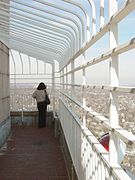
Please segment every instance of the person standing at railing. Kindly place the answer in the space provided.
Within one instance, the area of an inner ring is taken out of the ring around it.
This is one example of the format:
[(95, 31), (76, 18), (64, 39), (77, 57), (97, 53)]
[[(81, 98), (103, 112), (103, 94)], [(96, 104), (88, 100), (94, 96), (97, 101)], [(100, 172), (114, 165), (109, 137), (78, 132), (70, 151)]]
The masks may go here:
[(46, 86), (42, 81), (38, 86), (37, 88), (32, 95), (32, 97), (36, 99), (38, 111), (39, 113), (38, 126), (39, 128), (46, 127), (46, 113), (47, 109), (46, 94), (47, 96)]

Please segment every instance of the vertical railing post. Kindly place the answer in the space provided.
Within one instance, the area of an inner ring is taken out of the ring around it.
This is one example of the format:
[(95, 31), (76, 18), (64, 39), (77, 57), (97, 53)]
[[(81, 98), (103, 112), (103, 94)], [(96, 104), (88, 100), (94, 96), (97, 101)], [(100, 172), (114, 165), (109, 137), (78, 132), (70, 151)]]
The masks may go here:
[[(82, 70), (82, 77), (83, 75), (82, 84), (82, 99), (83, 107), (87, 106), (86, 105), (86, 71), (84, 67)], [(86, 112), (83, 108), (83, 115), (82, 119), (83, 121), (83, 125), (86, 126)], [(83, 53), (82, 64), (85, 64), (86, 60), (85, 53)]]
[(67, 76), (68, 69), (66, 65), (66, 92), (67, 94), (68, 87), (67, 83), (68, 85), (68, 74)]
[[(75, 165), (77, 161), (77, 154), (76, 156), (77, 148), (76, 150), (77, 146), (77, 136), (78, 138), (77, 134), (77, 130), (75, 129), (77, 129), (76, 124), (72, 121), (70, 128), (69, 134), (71, 138), (72, 150), (72, 152), (74, 152), (75, 161)], [(75, 71), (74, 73), (75, 66), (75, 62), (74, 59), (71, 63), (71, 97), (74, 98), (75, 92)], [(72, 104), (71, 108), (74, 113), (75, 110), (75, 105), (73, 101)], [(72, 180), (74, 180), (73, 175), (73, 170), (72, 173)], [(70, 134), (71, 134), (74, 136), (73, 140)]]
[(38, 65), (38, 60), (36, 58), (37, 70), (37, 75), (39, 70)]
[(55, 115), (55, 87), (56, 89), (55, 84), (55, 62), (53, 62), (52, 65), (52, 88), (53, 102), (53, 112)]
[(31, 74), (31, 63), (30, 56), (28, 56), (29, 66), (29, 74)]
[(14, 57), (12, 51), (10, 49), (10, 53), (13, 61), (14, 67), (14, 96), (13, 100), (14, 98), (13, 103), (14, 101), (13, 106), (14, 106), (13, 108), (15, 111), (16, 103), (16, 99), (15, 101), (16, 97), (15, 99), (16, 93), (16, 65)]
[[(74, 94), (74, 89), (75, 79), (75, 75), (74, 71), (72, 71), (73, 70), (74, 70), (75, 67), (74, 62), (73, 60), (71, 63), (71, 69), (72, 73), (71, 71), (71, 95), (73, 98)], [(73, 106), (72, 107), (73, 109)]]
[(90, 18), (88, 14), (86, 14), (86, 18), (87, 28), (87, 32), (86, 41), (87, 43), (90, 39)]
[(96, 32), (96, 10), (95, 5), (93, 0), (88, 0), (88, 2), (89, 2), (92, 9), (92, 34), (93, 36)]
[(60, 87), (61, 90), (65, 88), (63, 87), (64, 85), (64, 77), (63, 79), (64, 70), (61, 70), (60, 73), (60, 85), (61, 89)]
[(22, 74), (24, 74), (24, 70), (22, 57), (20, 52), (19, 51), (19, 55), (21, 62), (22, 70)]
[(59, 89), (61, 92), (62, 88), (62, 71), (59, 72), (60, 76), (59, 82), (60, 84), (58, 85), (60, 85)]
[(64, 68), (62, 71), (62, 88), (64, 91)]
[(66, 66), (64, 69), (64, 91), (66, 91), (66, 74), (65, 76), (66, 70)]
[[(60, 91), (63, 91), (64, 86), (63, 88), (64, 84), (63, 79), (63, 75), (64, 71), (63, 73), (64, 70), (61, 70), (60, 73)], [(62, 117), (63, 116), (63, 112), (62, 112), (60, 108), (60, 113), (62, 113)], [(59, 105), (59, 109), (60, 107)], [(63, 99), (64, 99), (64, 98), (63, 97)]]
[(104, 24), (104, 0), (100, 0), (100, 29)]
[[(117, 126), (119, 122), (118, 111), (118, 107), (117, 96), (116, 92), (111, 91), (110, 94), (110, 123), (114, 128), (117, 127)], [(109, 146), (110, 146), (109, 150), (110, 158), (110, 163), (113, 167), (118, 161), (118, 157), (119, 141), (118, 137), (112, 132), (110, 134), (110, 142)], [(115, 87), (115, 86), (119, 86), (118, 67), (118, 55), (111, 55), (110, 58), (110, 86)], [(111, 50), (116, 47), (117, 47), (118, 43), (118, 24), (116, 23), (114, 23), (110, 25), (109, 36), (110, 50)], [(114, 13), (118, 10), (118, 4), (117, 0), (112, 0), (110, 1), (109, 2), (109, 13), (110, 19)]]

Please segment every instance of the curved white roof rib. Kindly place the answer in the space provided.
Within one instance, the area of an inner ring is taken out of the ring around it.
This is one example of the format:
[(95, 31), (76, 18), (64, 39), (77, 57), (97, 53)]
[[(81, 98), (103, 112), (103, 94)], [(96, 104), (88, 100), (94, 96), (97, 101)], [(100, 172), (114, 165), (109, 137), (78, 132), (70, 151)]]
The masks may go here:
[[(85, 8), (78, 2), (71, 0), (61, 0), (67, 3), (69, 3), (74, 5), (81, 9), (84, 14), (86, 19), (87, 29), (90, 30), (90, 29), (89, 25), (90, 27), (90, 22), (88, 14), (86, 12)], [(93, 36), (96, 32), (96, 10), (95, 5), (93, 1), (94, 0), (88, 0), (89, 3), (92, 9), (92, 34)], [(88, 33), (88, 37), (89, 39), (89, 35)]]
[[(24, 27), (25, 24), (22, 23), (22, 22), (20, 22), (18, 23), (19, 25), (17, 25), (18, 26), (20, 27), (20, 29), (23, 31), (25, 30)], [(11, 21), (10, 26), (11, 28), (10, 29), (12, 29), (13, 23), (15, 20)], [(26, 27), (30, 26), (29, 24), (26, 24)], [(18, 28), (18, 27), (16, 27), (16, 24), (14, 28), (15, 28), (15, 31), (16, 31), (16, 28)], [(22, 27), (20, 27), (20, 24), (23, 25)], [(33, 32), (33, 29), (30, 29), (30, 31), (32, 31)], [(67, 37), (66, 36), (64, 38), (66, 39)], [(38, 26), (38, 30), (40, 30)], [(34, 27), (35, 29), (36, 27)], [(56, 36), (58, 35), (56, 34)], [(62, 36), (62, 35), (59, 35)], [(38, 33), (39, 34), (39, 32)], [(69, 38), (69, 39), (71, 39)], [(10, 16), (11, 17), (11, 16)], [(25, 22), (26, 23), (26, 22)], [(32, 26), (31, 26), (32, 27)], [(31, 36), (30, 36), (31, 37)], [(40, 36), (39, 36), (40, 37)], [(69, 42), (70, 42), (70, 41)]]
[[(12, 60), (12, 61), (14, 65), (14, 74), (16, 74), (16, 65), (15, 61), (14, 56), (11, 50), (10, 49), (10, 53)], [(49, 64), (53, 66), (52, 67), (54, 66), (54, 61), (51, 61), (46, 58), (46, 60), (44, 61), (41, 59), (39, 59), (37, 60), (35, 57), (36, 60), (38, 65), (38, 61), (39, 60), (43, 61), (44, 62)], [(22, 71), (21, 69), (23, 75), (24, 71), (24, 70), (22, 57), (20, 51), (19, 54), (21, 65), (21, 67)], [(31, 65), (30, 61), (30, 57), (28, 54), (29, 68), (31, 69), (31, 66), (30, 63)], [(31, 70), (29, 71), (31, 72)], [(38, 70), (37, 69), (37, 71), (38, 71)]]
[(96, 32), (96, 10), (95, 5), (93, 1), (94, 0), (88, 0), (91, 6), (92, 10), (92, 26), (93, 36)]
[[(5, 42), (8, 47), (33, 57), (39, 58), (43, 60), (46, 58), (51, 61), (56, 60), (59, 62), (66, 63), (74, 54), (78, 52), (81, 47), (87, 42), (86, 38), (87, 34), (87, 27), (88, 23), (86, 21), (87, 13), (85, 12), (85, 8), (81, 6), (81, 4), (72, 0), (67, 2), (63, 0), (58, 5), (58, 1), (38, 0), (33, 0), (27, 1), (23, 0), (17, 1), (19, 0), (10, 0), (10, 3), (4, 2), (0, 2), (0, 38), (5, 41)], [(78, 8), (79, 8), (84, 13), (79, 13)], [(69, 6), (68, 4), (73, 5)]]
[[(14, 5), (11, 5), (12, 8), (18, 10), (22, 11), (23, 12), (30, 13), (28, 14), (33, 15), (39, 17), (43, 19), (47, 19), (45, 18), (47, 17), (39, 13), (33, 12), (29, 10), (27, 10), (23, 8), (19, 8)], [(34, 8), (34, 6), (32, 6), (28, 4), (26, 5), (25, 3), (21, 3), (17, 1), (14, 0), (14, 2), (22, 5), (33, 9), (33, 8), (37, 10), (39, 10), (41, 12), (45, 12), (46, 13), (55, 15), (56, 14), (47, 10), (42, 10), (44, 9), (38, 8), (36, 8), (38, 7)], [(47, 24), (45, 20), (44, 21), (44, 29), (48, 29), (46, 28), (51, 29), (52, 29), (52, 27), (47, 26)], [(68, 36), (70, 40), (71, 38), (70, 36), (72, 36), (72, 40), (71, 42), (73, 43), (74, 36), (72, 35), (71, 35), (67, 34), (67, 32), (64, 32), (66, 35), (67, 36)], [(59, 31), (63, 31), (61, 30), (64, 28), (60, 28), (58, 32), (58, 30), (55, 31), (58, 33), (62, 34), (64, 33)], [(54, 22), (56, 21), (51, 22), (53, 23), (53, 28), (55, 30), (55, 27)], [(60, 15), (58, 15), (58, 17), (63, 17)], [(38, 20), (39, 22), (41, 21), (39, 20)], [(65, 30), (67, 31), (67, 29)]]
[[(21, 13), (15, 12), (15, 13), (16, 15), (13, 14), (14, 12), (11, 12), (10, 15), (10, 17), (18, 20), (21, 20), (21, 22), (25, 22), (25, 20), (26, 20), (26, 23), (32, 24), (31, 26), (32, 28), (32, 25), (36, 25), (34, 26), (34, 30), (33, 30), (32, 31), (31, 36), (33, 33), (33, 31), (35, 31), (36, 28), (37, 29), (39, 30), (39, 27), (42, 27), (45, 22), (40, 20), (39, 22), (36, 18), (31, 17), (31, 19), (28, 15), (24, 15), (23, 13), (23, 17)], [(56, 40), (55, 41), (57, 41), (57, 38), (60, 42), (60, 44), (64, 44), (64, 42), (66, 43), (65, 46), (68, 50), (68, 47), (70, 47), (70, 39), (65, 36), (63, 40), (63, 36), (61, 35), (57, 36), (57, 34), (55, 33), (51, 33), (51, 34), (56, 35), (55, 38)], [(23, 32), (26, 31), (26, 27), (22, 29), (22, 27), (20, 27), (20, 29), (17, 27), (14, 28), (21, 31), (22, 30)], [(47, 37), (51, 37), (50, 34), (48, 34), (46, 36), (45, 32), (48, 33), (48, 31), (44, 30), (44, 32), (43, 36), (47, 38)], [(37, 32), (37, 36), (39, 37), (39, 32)], [(28, 24), (27, 26), (27, 31), (28, 29)], [(16, 20), (12, 20), (13, 22)], [(10, 31), (11, 33), (11, 29), (10, 27)], [(40, 25), (37, 27), (35, 26)], [(40, 23), (41, 21), (42, 25)], [(55, 39), (53, 38), (52, 38), (53, 40)], [(19, 21), (18, 23), (20, 24)], [(26, 19), (24, 18), (28, 18)], [(43, 28), (45, 28), (44, 26)], [(54, 41), (52, 42), (54, 43)], [(41, 35), (41, 32), (40, 33)], [(73, 47), (72, 48), (73, 50)]]
[(63, 11), (70, 13), (72, 15), (76, 15), (74, 16), (78, 17), (79, 21), (80, 20), (82, 28), (80, 29), (82, 29), (80, 35), (81, 36), (78, 36), (79, 41), (80, 39), (80, 48), (81, 46), (81, 45), (84, 41), (85, 43), (85, 38), (82, 37), (85, 37), (86, 31), (86, 27), (84, 23), (84, 19), (77, 13), (72, 10), (66, 8), (61, 6), (59, 6), (53, 3), (47, 2), (40, 0), (32, 0), (38, 2), (42, 4), (50, 6)]
[[(68, 3), (77, 7), (80, 9), (81, 9), (81, 10), (83, 13), (85, 17), (86, 23), (86, 27), (85, 25), (86, 31), (88, 30), (89, 31), (90, 22), (88, 16), (84, 7), (78, 2), (77, 2), (70, 0), (62, 0), (63, 2)], [(87, 35), (87, 33), (88, 32), (84, 33), (84, 43), (86, 43), (88, 38), (90, 37), (88, 36)], [(87, 39), (86, 40), (86, 35), (87, 37)]]

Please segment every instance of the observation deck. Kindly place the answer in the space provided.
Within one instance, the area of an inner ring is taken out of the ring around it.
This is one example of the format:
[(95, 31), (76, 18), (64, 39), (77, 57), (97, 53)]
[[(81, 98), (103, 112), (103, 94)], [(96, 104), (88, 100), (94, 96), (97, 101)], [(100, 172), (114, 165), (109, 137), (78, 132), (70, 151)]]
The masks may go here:
[[(135, 55), (135, 28), (133, 25), (135, 22), (135, 0), (48, 0), (1, 0), (0, 3), (0, 146), (2, 149), (0, 156), (0, 179), (4, 180), (31, 179), (50, 180), (48, 179), (95, 180), (135, 180), (135, 115), (134, 111), (135, 107), (135, 75), (134, 71), (135, 63), (134, 59)], [(37, 128), (38, 115), (36, 103), (32, 96), (32, 94), (40, 82), (44, 82), (47, 86), (47, 90), (52, 103), (48, 106), (48, 124), (47, 128), (39, 129)], [(107, 145), (109, 149), (107, 151), (99, 140), (104, 134), (108, 135), (109, 141)]]
[(0, 162), (1, 160), (0, 167), (0, 179), (7, 180), (5, 179), (16, 180), (42, 180), (58, 180), (69, 180), (65, 164), (63, 157), (62, 151), (59, 145), (58, 139), (54, 138), (54, 132), (52, 128), (50, 126), (46, 128), (39, 129), (35, 126), (13, 126), (11, 135), (7, 142), (5, 149), (3, 148), (0, 153)]

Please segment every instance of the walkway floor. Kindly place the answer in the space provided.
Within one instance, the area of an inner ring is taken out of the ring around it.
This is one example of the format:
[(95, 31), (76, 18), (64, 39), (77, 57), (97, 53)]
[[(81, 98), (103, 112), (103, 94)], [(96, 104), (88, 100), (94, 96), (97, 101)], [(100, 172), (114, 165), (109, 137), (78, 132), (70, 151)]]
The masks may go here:
[(54, 133), (52, 128), (51, 127), (41, 128), (26, 126), (24, 127), (22, 126), (12, 127), (12, 135), (11, 137), (8, 141), (6, 150), (2, 150), (0, 153), (0, 180), (68, 180), (68, 178), (61, 149), (58, 143), (58, 140), (54, 138)]

